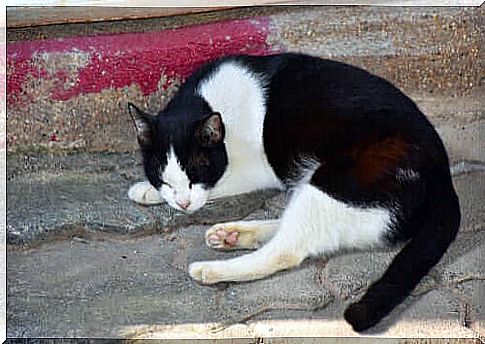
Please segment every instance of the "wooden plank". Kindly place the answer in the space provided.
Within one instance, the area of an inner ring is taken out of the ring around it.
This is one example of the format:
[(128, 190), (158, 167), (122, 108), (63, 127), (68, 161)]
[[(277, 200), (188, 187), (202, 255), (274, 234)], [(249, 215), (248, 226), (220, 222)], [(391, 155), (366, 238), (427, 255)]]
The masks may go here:
[[(40, 1), (32, 0), (25, 1), (19, 0), (15, 4), (26, 4), (26, 7), (7, 7), (7, 28), (37, 26), (55, 24), (106, 21), (162, 17), (205, 12), (244, 6), (267, 5), (333, 5), (337, 4), (346, 5), (353, 5), (360, 4), (364, 5), (405, 6), (419, 6), (443, 5), (443, 0), (211, 0), (163, 0), (164, 7), (148, 7), (161, 5), (158, 0), (106, 0), (102, 3), (98, 0), (44, 0)], [(482, 0), (453, 0), (444, 5), (451, 6), (479, 6)], [(42, 2), (42, 6), (28, 6), (28, 4), (37, 4)]]
[(180, 8), (185, 7), (199, 8), (204, 7), (248, 6), (255, 6), (281, 4), (304, 5), (358, 5), (360, 4), (386, 6), (480, 6), (484, 0), (449, 0), (445, 1), (441, 0), (163, 0), (162, 2), (158, 0), (6, 0), (7, 6), (91, 6), (118, 7), (159, 7), (159, 6)]
[(207, 12), (230, 8), (229, 6), (225, 7), (124, 7), (72, 7), (7, 7), (7, 28), (15, 28), (56, 24), (109, 21), (133, 19), (140, 19), (162, 17)]

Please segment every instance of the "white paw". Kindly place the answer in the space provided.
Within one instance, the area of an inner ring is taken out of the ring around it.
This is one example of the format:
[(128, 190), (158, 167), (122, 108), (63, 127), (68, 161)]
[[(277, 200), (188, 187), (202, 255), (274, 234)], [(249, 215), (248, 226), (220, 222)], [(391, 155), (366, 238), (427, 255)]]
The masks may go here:
[(189, 265), (189, 275), (195, 280), (205, 284), (211, 284), (219, 282), (223, 280), (223, 275), (221, 270), (220, 272), (220, 266), (219, 262), (215, 261), (210, 262), (208, 261), (204, 261), (202, 262), (195, 262)]
[(231, 222), (229, 223), (217, 224), (211, 227), (205, 234), (205, 239), (206, 245), (214, 249), (226, 250), (235, 249), (253, 249), (258, 247), (257, 237), (256, 233), (258, 228), (249, 226), (243, 222)]
[(162, 199), (158, 191), (148, 182), (138, 182), (130, 187), (128, 193), (128, 197), (132, 200), (138, 203), (146, 205), (157, 204), (162, 203)]
[(237, 247), (238, 241), (239, 231), (231, 229), (231, 227), (224, 224), (218, 224), (213, 226), (208, 230), (205, 235), (205, 241), (208, 246), (214, 249), (229, 249)]

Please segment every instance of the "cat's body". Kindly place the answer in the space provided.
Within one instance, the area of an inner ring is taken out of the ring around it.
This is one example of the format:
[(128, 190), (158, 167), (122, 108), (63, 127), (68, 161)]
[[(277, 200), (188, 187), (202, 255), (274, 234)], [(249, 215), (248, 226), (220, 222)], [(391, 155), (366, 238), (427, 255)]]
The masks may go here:
[(283, 54), (264, 57), (234, 56), (207, 64), (189, 77), (165, 109), (155, 119), (130, 106), (144, 157), (145, 169), (149, 182), (134, 185), (129, 193), (131, 198), (142, 203), (155, 203), (165, 199), (172, 207), (193, 212), (204, 205), (207, 199), (238, 194), (264, 188), (280, 188), (292, 190), (292, 195), (280, 221), (237, 222), (213, 226), (206, 234), (206, 243), (213, 248), (261, 248), (247, 255), (224, 261), (199, 262), (191, 264), (189, 274), (205, 284), (226, 281), (245, 281), (265, 277), (277, 271), (297, 266), (307, 257), (333, 253), (340, 249), (366, 248), (403, 241), (407, 243), (380, 280), (372, 285), (362, 300), (346, 309), (345, 317), (357, 331), (364, 330), (374, 325), (408, 295), (420, 280), (439, 260), (457, 233), (460, 221), (458, 199), (452, 185), (446, 151), (436, 131), (412, 101), (388, 82), (353, 66), (296, 54)]

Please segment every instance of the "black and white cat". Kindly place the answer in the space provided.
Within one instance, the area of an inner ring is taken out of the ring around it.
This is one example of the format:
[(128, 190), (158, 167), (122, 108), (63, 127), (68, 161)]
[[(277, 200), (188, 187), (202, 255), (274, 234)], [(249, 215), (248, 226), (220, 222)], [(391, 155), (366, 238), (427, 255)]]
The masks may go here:
[(436, 131), (413, 102), (389, 82), (354, 66), (299, 54), (279, 54), (265, 57), (245, 56), (230, 56), (208, 63), (189, 77), (163, 111), (156, 116), (149, 115), (129, 103), (129, 110), (136, 126), (148, 182), (136, 183), (129, 191), (129, 197), (138, 203), (151, 204), (166, 201), (171, 207), (188, 212), (195, 212), (210, 199), (244, 193), (263, 188), (278, 188), (292, 190), (291, 198), (280, 220), (237, 222), (214, 225), (205, 235), (207, 245), (216, 249), (246, 248), (258, 250), (229, 260), (193, 262), (188, 271), (195, 280), (209, 284), (224, 281), (245, 281), (263, 278), (278, 271), (298, 266), (305, 258), (332, 253), (341, 249), (363, 249), (405, 241), (405, 245), (382, 277), (371, 286), (360, 301), (349, 306), (343, 315), (356, 331), (363, 331), (376, 324), (410, 293), (417, 284), (440, 259), (456, 235), (460, 222), (459, 202), (452, 184), (446, 151)]

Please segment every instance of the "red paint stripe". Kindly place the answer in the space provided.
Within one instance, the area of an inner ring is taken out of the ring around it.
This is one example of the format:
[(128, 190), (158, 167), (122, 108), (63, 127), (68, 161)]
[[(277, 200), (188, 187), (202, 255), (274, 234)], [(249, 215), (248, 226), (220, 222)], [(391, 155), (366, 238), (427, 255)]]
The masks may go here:
[[(6, 120), (5, 116), (0, 116), (0, 151), (5, 151), (6, 147)], [(4, 42), (0, 42), (0, 68), (2, 71), (6, 70), (5, 45), (6, 46)], [(0, 105), (3, 109), (5, 105), (5, 80), (2, 76), (0, 79)]]
[[(240, 53), (262, 55), (272, 51), (266, 41), (269, 33), (269, 19), (265, 17), (260, 18), (219, 22), (185, 28), (146, 33), (132, 33), (25, 42), (8, 44), (7, 53), (7, 99), (10, 106), (15, 103), (23, 96), (29, 97), (29, 90), (26, 81), (30, 78), (53, 79), (54, 85), (51, 94), (52, 100), (66, 100), (77, 95), (87, 93), (98, 93), (107, 88), (120, 88), (137, 83), (145, 96), (155, 91), (162, 73), (168, 77), (186, 77), (197, 67), (208, 60), (219, 56)], [(68, 65), (54, 71), (39, 63), (35, 57), (45, 54), (77, 52), (88, 53), (89, 63), (78, 70), (77, 80), (74, 85), (67, 87), (64, 83), (68, 74)]]

